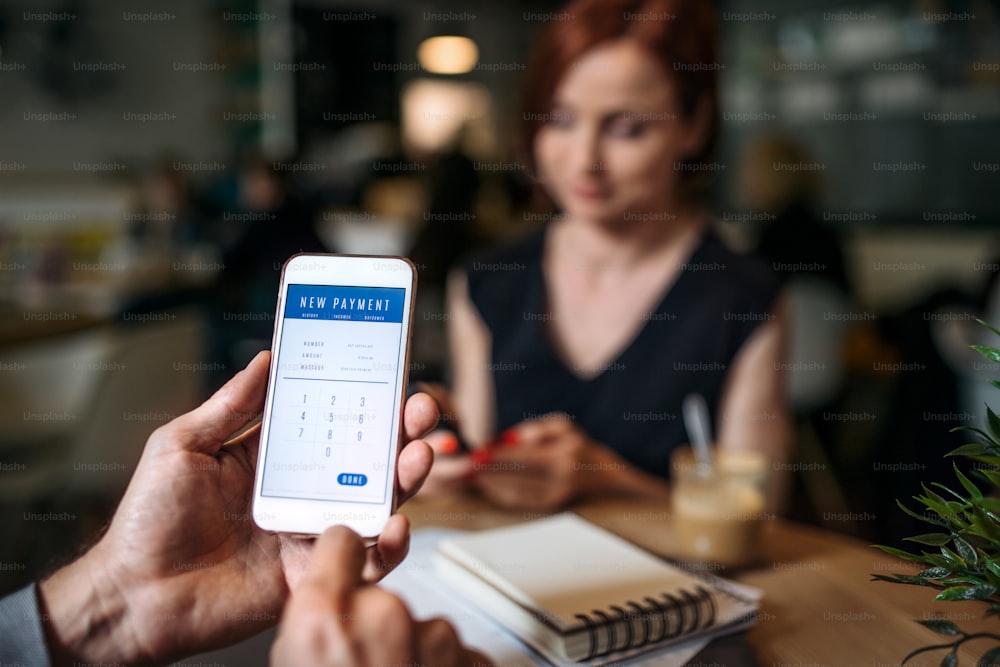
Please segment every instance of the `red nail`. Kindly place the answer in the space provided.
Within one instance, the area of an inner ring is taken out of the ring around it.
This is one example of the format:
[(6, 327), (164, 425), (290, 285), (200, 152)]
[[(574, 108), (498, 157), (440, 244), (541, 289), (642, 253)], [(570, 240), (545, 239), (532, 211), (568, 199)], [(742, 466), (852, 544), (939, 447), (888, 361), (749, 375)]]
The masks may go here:
[(451, 455), (456, 453), (459, 448), (459, 443), (457, 437), (452, 434), (448, 434), (440, 439), (437, 448), (440, 454)]
[(491, 456), (491, 452), (489, 448), (482, 448), (472, 452), (471, 457), (474, 463), (482, 465), (489, 463)]
[(506, 447), (512, 447), (517, 445), (519, 441), (518, 433), (513, 429), (508, 429), (501, 433), (498, 439), (499, 444)]

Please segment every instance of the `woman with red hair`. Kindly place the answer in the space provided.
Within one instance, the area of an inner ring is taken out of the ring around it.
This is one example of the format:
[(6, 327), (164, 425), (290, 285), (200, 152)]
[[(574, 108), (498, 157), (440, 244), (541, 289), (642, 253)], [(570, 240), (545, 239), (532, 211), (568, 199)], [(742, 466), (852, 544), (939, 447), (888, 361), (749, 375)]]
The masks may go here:
[(592, 494), (635, 494), (666, 499), (669, 488), (671, 451), (687, 441), (680, 409), (686, 394), (704, 395), (715, 422), (718, 448), (763, 450), (779, 466), (787, 455), (788, 423), (783, 398), (783, 319), (777, 306), (777, 283), (767, 269), (728, 250), (713, 234), (700, 195), (705, 175), (721, 166), (708, 160), (717, 128), (717, 39), (714, 13), (706, 0), (579, 0), (568, 5), (544, 30), (527, 73), (522, 118), (522, 144), (530, 171), (558, 211), (540, 232), (474, 259), (449, 280), (449, 321), (453, 370), (452, 408), (465, 440), (482, 449), (472, 455), (441, 458), (430, 485), (468, 481), (501, 506), (545, 512)]

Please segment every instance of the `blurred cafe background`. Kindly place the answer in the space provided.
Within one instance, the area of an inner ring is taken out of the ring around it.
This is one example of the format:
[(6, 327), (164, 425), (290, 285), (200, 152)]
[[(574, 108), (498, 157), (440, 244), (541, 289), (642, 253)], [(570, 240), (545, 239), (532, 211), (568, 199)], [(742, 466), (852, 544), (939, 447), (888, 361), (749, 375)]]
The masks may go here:
[[(447, 379), (443, 285), (448, 270), (471, 252), (533, 229), (547, 218), (512, 147), (519, 86), (532, 37), (547, 21), (560, 20), (559, 4), (540, 0), (482, 1), (180, 0), (134, 3), (123, 0), (5, 0), (0, 15), (0, 593), (40, 575), (95, 538), (123, 491), (149, 431), (196, 405), (270, 341), (278, 271), (287, 255), (304, 250), (409, 255), (421, 271), (411, 377), (427, 380)], [(914, 532), (894, 502), (919, 492), (919, 482), (950, 477), (942, 454), (966, 440), (951, 427), (984, 422), (984, 401), (1000, 404), (987, 379), (1000, 377), (1000, 369), (967, 349), (990, 338), (974, 317), (1000, 322), (1000, 10), (993, 0), (717, 0), (723, 47), (721, 63), (722, 129), (711, 186), (716, 229), (734, 248), (766, 254), (786, 274), (794, 311), (788, 397), (796, 415), (795, 495), (790, 517), (870, 540), (891, 541)]]

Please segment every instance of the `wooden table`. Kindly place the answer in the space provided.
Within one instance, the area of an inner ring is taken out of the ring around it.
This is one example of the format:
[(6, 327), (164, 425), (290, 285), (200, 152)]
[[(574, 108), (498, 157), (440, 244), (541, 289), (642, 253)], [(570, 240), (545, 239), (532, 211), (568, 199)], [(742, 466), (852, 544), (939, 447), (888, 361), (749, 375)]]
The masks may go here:
[[(850, 537), (776, 519), (766, 527), (763, 555), (759, 563), (726, 576), (765, 590), (759, 624), (747, 633), (762, 667), (874, 667), (897, 665), (909, 651), (948, 639), (916, 623), (915, 619), (948, 619), (966, 631), (1000, 631), (1000, 620), (984, 620), (985, 605), (974, 603), (935, 602), (932, 589), (870, 581), (871, 573), (916, 573), (916, 565), (901, 561)], [(589, 502), (570, 508), (585, 518), (659, 555), (672, 556), (673, 541), (669, 511), (638, 500), (611, 499)], [(434, 525), (475, 531), (543, 517), (535, 513), (502, 511), (472, 493), (413, 498), (399, 510), (409, 518), (414, 529)], [(989, 639), (970, 642), (959, 652), (959, 665), (976, 665), (979, 657), (992, 645)], [(923, 654), (906, 665), (939, 665), (944, 651)]]

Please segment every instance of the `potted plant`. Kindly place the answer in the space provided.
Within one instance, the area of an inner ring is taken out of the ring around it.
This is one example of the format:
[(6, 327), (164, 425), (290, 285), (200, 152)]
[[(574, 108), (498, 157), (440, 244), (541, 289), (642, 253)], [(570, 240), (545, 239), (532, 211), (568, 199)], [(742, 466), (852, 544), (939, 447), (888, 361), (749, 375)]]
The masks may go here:
[[(922, 507), (916, 512), (897, 500), (897, 505), (907, 514), (933, 527), (932, 531), (904, 539), (930, 548), (917, 554), (887, 546), (875, 545), (886, 553), (921, 565), (925, 569), (914, 575), (900, 574), (872, 575), (872, 580), (922, 586), (938, 590), (936, 601), (982, 601), (987, 607), (986, 616), (1000, 616), (1000, 476), (1000, 417), (988, 407), (986, 429), (964, 426), (953, 429), (974, 432), (980, 441), (962, 445), (948, 453), (946, 457), (960, 457), (973, 461), (973, 471), (964, 475), (956, 464), (952, 463), (958, 485), (949, 486), (938, 482), (922, 486), (923, 493), (913, 498)], [(948, 650), (940, 664), (944, 667), (956, 666), (958, 648), (969, 640), (988, 638), (995, 640), (980, 658), (978, 666), (1000, 665), (1000, 633), (966, 633), (949, 620), (928, 619), (916, 621), (943, 636), (941, 642), (914, 650), (902, 660), (903, 665), (912, 658), (925, 652)], [(992, 362), (1000, 363), (1000, 349), (974, 344), (974, 349)], [(999, 337), (1000, 331), (984, 322), (979, 321)], [(1000, 390), (1000, 381), (992, 380), (991, 384)]]

